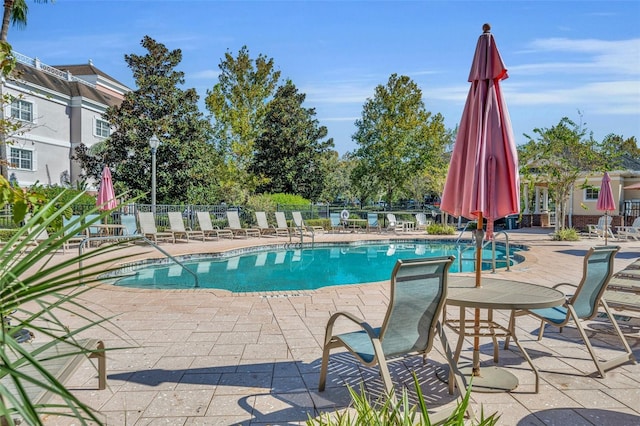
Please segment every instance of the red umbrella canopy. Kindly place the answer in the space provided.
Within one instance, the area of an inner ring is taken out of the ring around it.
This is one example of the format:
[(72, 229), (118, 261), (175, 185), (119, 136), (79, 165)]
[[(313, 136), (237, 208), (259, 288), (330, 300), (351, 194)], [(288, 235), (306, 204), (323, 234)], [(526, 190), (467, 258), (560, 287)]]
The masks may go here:
[(118, 204), (115, 194), (110, 170), (108, 166), (105, 166), (102, 173), (98, 195), (97, 200), (97, 204), (100, 210), (110, 210), (116, 208)]
[(500, 55), (489, 25), (485, 24), (483, 28), (484, 32), (478, 40), (468, 80), (471, 85), (463, 112), (452, 155), (441, 203), (441, 209), (455, 216), (461, 216), (471, 219), (487, 218), (487, 239), (492, 237), (494, 220), (520, 211), (518, 158), (508, 110), (499, 82), (508, 78), (507, 70)]
[(597, 210), (604, 211), (611, 211), (616, 209), (613, 193), (610, 181), (611, 181), (610, 177), (607, 172), (605, 172), (602, 179), (599, 193), (596, 206)]

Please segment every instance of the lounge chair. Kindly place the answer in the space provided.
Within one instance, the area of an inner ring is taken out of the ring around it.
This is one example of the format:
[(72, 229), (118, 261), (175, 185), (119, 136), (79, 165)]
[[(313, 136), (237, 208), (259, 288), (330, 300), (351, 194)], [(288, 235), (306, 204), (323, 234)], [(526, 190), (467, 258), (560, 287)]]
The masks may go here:
[(341, 219), (340, 213), (335, 212), (337, 213), (330, 213), (330, 220), (331, 230), (334, 231), (338, 232), (338, 233), (344, 230), (344, 225)]
[(244, 236), (245, 238), (252, 237), (260, 237), (261, 233), (259, 229), (255, 228), (243, 228), (241, 225), (240, 219), (237, 211), (227, 211), (226, 213), (228, 221), (228, 225), (227, 229), (230, 229), (233, 233), (235, 237), (240, 237)]
[(84, 240), (88, 238), (88, 234), (86, 230), (80, 231), (78, 230), (82, 225), (81, 216), (77, 215), (73, 215), (68, 219), (63, 216), (63, 229), (64, 236), (63, 249), (63, 254), (68, 248), (69, 250), (71, 244), (78, 243), (79, 246)]
[[(587, 348), (601, 378), (605, 378), (605, 371), (631, 361), (635, 364), (635, 358), (613, 315), (604, 298), (602, 297), (612, 276), (614, 257), (621, 247), (617, 246), (601, 246), (591, 248), (584, 257), (583, 276), (579, 285), (564, 283), (557, 284), (554, 288), (565, 286), (575, 288), (573, 295), (569, 296), (563, 305), (551, 308), (512, 311), (510, 325), (515, 326), (515, 317), (525, 315), (533, 315), (541, 320), (541, 324), (538, 334), (538, 340), (542, 340), (545, 322), (561, 329), (572, 320), (573, 320)], [(591, 319), (597, 315), (599, 306), (605, 311), (624, 347), (624, 354), (606, 361), (599, 360), (580, 321)], [(505, 341), (505, 349), (508, 349), (509, 341), (508, 336)]]
[(126, 236), (131, 236), (138, 235), (138, 231), (136, 219), (135, 215), (130, 214), (128, 215), (121, 215), (120, 220), (123, 227), (123, 234)]
[(635, 240), (640, 240), (640, 217), (636, 217), (633, 222), (631, 226), (620, 226), (616, 227), (617, 235), (618, 239), (623, 239), (627, 240), (631, 238)]
[(426, 231), (428, 226), (431, 224), (431, 220), (427, 219), (426, 214), (424, 213), (418, 213), (415, 215), (416, 221), (415, 229), (418, 230), (422, 230)]
[(258, 229), (260, 230), (261, 236), (270, 236), (272, 235), (276, 237), (280, 236), (284, 236), (288, 237), (289, 233), (288, 226), (280, 227), (270, 226), (268, 222), (266, 212), (258, 211), (255, 212), (257, 224)]
[(196, 215), (200, 230), (203, 232), (204, 238), (213, 238), (217, 239), (222, 238), (229, 238), (233, 239), (234, 235), (232, 231), (228, 229), (222, 229), (216, 226), (213, 226), (209, 212), (199, 211), (195, 213)]
[[(398, 260), (391, 275), (389, 304), (382, 326), (377, 328), (348, 312), (337, 312), (331, 316), (326, 327), (319, 382), (319, 391), (324, 391), (327, 377), (330, 351), (336, 348), (344, 347), (355, 356), (356, 360), (368, 367), (378, 364), (383, 383), (388, 395), (394, 388), (386, 360), (416, 353), (422, 355), (424, 361), (432, 348), (434, 336), (438, 333), (449, 366), (454, 375), (457, 387), (463, 392), (465, 388), (453, 358), (439, 319), (446, 302), (448, 270), (454, 258), (450, 256), (437, 258)], [(349, 324), (359, 330), (334, 335), (333, 329), (339, 319), (346, 320), (341, 322), (341, 329)]]
[(397, 220), (396, 216), (392, 213), (388, 213), (387, 216), (388, 223), (387, 228), (388, 231), (392, 231), (397, 233), (399, 231), (405, 231), (407, 228), (407, 224), (410, 222)]
[(181, 212), (168, 212), (169, 226), (169, 232), (172, 232), (174, 235), (174, 240), (182, 236), (184, 236), (188, 242), (191, 237), (196, 237), (205, 242), (204, 232), (201, 230), (193, 230), (190, 228), (185, 227)]
[(156, 225), (155, 220), (155, 216), (153, 212), (138, 212), (138, 220), (140, 228), (140, 232), (144, 237), (152, 239), (156, 244), (160, 240), (168, 240), (175, 243), (174, 233), (170, 232), (162, 232), (158, 231)]
[(283, 212), (275, 212), (276, 224), (276, 228), (281, 230), (285, 229), (287, 230), (287, 234), (290, 240), (291, 238), (291, 229), (288, 224), (286, 218), (285, 213)]
[(587, 225), (588, 227), (588, 237), (591, 238), (593, 234), (598, 238), (605, 238), (605, 231), (609, 239), (614, 237), (611, 229), (611, 225), (612, 217), (608, 215), (605, 215), (600, 217), (597, 224), (591, 224)]
[(382, 230), (378, 217), (378, 213), (367, 213), (367, 232), (371, 232), (376, 229), (379, 234)]
[(307, 226), (303, 220), (301, 212), (295, 210), (292, 214), (293, 221), (296, 229), (300, 232), (306, 232), (311, 234), (320, 233), (324, 233), (324, 228), (321, 226)]

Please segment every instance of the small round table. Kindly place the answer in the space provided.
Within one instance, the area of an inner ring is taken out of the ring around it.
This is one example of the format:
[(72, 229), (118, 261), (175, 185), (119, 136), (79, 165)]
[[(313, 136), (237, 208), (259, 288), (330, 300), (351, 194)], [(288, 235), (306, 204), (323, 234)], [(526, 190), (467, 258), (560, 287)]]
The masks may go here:
[[(493, 321), (493, 310), (512, 310), (546, 308), (562, 305), (565, 301), (565, 296), (561, 291), (538, 285), (509, 280), (504, 280), (482, 277), (481, 287), (475, 287), (475, 277), (463, 277), (449, 276), (446, 305), (460, 306), (460, 318), (448, 320), (445, 316), (445, 324), (458, 332), (459, 336), (453, 361), (458, 361), (465, 337), (491, 337), (494, 345), (494, 362), (498, 363), (498, 352), (497, 337), (511, 337), (531, 367), (536, 377), (535, 391), (538, 392), (539, 382), (539, 374), (531, 359), (516, 337), (514, 321), (510, 321), (507, 328)], [(481, 374), (473, 376), (473, 390), (481, 392), (497, 392), (514, 390), (518, 383), (517, 378), (509, 372), (499, 367), (484, 367), (479, 370)], [(487, 320), (481, 320), (479, 325), (474, 319), (467, 320), (465, 316), (466, 308), (487, 309)], [(474, 350), (473, 365), (459, 368), (467, 376), (471, 377), (473, 368), (479, 369), (479, 359), (476, 347)], [(472, 330), (467, 331), (469, 322)]]

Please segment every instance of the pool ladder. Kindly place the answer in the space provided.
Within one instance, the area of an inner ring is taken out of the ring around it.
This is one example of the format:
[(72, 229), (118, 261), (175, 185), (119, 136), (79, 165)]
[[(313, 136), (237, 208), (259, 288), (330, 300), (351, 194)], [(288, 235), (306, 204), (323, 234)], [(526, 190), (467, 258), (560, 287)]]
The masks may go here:
[[(504, 231), (497, 231), (499, 232), (494, 232), (494, 236), (492, 240), (485, 242), (482, 247), (484, 250), (490, 243), (491, 245), (492, 255), (491, 259), (492, 269), (492, 273), (496, 273), (496, 240), (500, 235), (504, 235), (505, 239), (506, 268), (506, 271), (510, 271), (510, 265), (511, 261), (510, 252), (510, 246), (508, 233)], [(470, 223), (476, 223), (475, 221), (471, 221), (466, 224), (464, 229), (461, 232), (456, 241), (456, 244), (459, 244), (463, 234), (467, 229)], [(476, 244), (476, 235), (473, 231), (471, 242)], [(471, 246), (466, 248), (462, 251), (462, 253), (475, 247)]]

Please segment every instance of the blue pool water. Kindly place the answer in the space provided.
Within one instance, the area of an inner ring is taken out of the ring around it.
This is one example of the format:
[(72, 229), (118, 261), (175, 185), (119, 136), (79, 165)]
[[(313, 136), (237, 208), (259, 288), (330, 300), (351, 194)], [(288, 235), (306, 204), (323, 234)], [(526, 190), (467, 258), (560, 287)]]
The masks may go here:
[[(232, 292), (250, 292), (307, 290), (330, 286), (372, 282), (388, 280), (397, 259), (404, 259), (452, 255), (456, 258), (449, 272), (471, 272), (475, 270), (475, 247), (468, 244), (458, 244), (451, 242), (419, 242), (388, 243), (326, 244), (306, 248), (284, 249), (261, 249), (228, 257), (200, 257), (190, 260), (179, 259), (185, 266), (198, 275), (199, 288), (212, 288), (228, 290)], [(114, 285), (138, 288), (171, 289), (190, 289), (195, 287), (194, 277), (177, 263), (162, 263), (128, 266), (119, 275), (108, 277)], [(497, 267), (506, 267), (505, 246), (497, 245)], [(483, 249), (483, 269), (491, 269), (491, 249)], [(521, 249), (511, 247), (511, 263), (514, 263), (513, 253)]]

